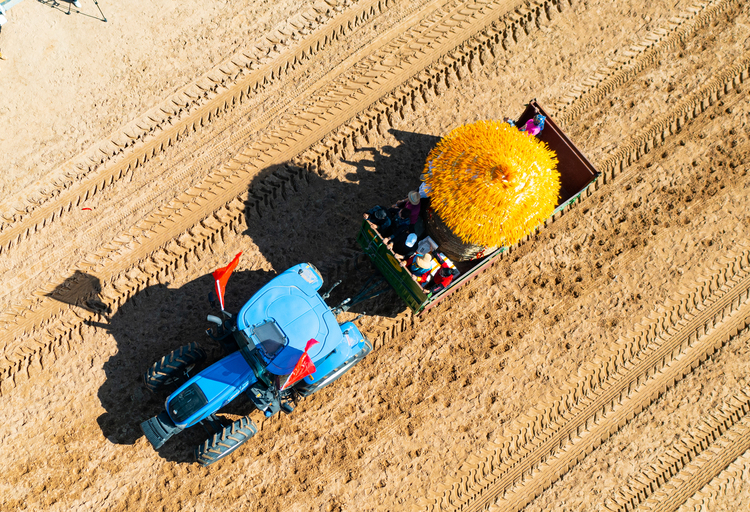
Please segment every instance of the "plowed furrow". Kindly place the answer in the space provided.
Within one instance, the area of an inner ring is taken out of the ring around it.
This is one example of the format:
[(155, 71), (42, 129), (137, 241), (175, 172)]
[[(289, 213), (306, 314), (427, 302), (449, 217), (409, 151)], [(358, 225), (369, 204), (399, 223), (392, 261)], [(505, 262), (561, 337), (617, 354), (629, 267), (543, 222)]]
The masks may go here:
[(260, 95), (274, 83), (301, 67), (332, 44), (393, 4), (384, 0), (369, 0), (353, 6), (351, 2), (320, 2), (267, 35), (255, 48), (251, 55), (238, 53), (194, 83), (187, 86), (160, 105), (91, 150), (52, 172), (54, 187), (32, 192), (23, 207), (5, 202), (2, 207), (4, 221), (0, 226), (0, 253), (42, 229), (85, 200), (89, 199), (175, 144), (180, 139), (215, 121), (216, 117), (238, 105)]
[[(184, 228), (188, 222), (181, 218), (187, 213), (194, 220), (197, 211), (210, 212), (230, 199), (245, 193), (248, 181), (258, 169), (275, 163), (273, 156), (279, 161), (286, 161), (349, 117), (341, 114), (343, 109), (350, 109), (352, 113), (361, 107), (356, 97), (346, 97), (331, 109), (337, 117), (329, 119), (330, 123), (321, 127), (317, 120), (313, 123), (308, 118), (310, 111), (314, 112), (321, 107), (306, 106), (303, 112), (298, 112), (294, 120), (283, 119), (279, 123), (283, 126), (293, 126), (304, 135), (303, 139), (292, 148), (276, 140), (293, 141), (300, 138), (300, 133), (284, 133), (274, 132), (273, 139), (257, 137), (258, 141), (251, 145), (252, 149), (237, 157), (222, 169), (215, 172), (202, 183), (189, 189), (170, 204), (163, 206), (132, 231), (139, 235), (156, 225), (156, 229), (162, 232), (170, 221)], [(416, 24), (420, 16), (400, 20), (400, 24), (371, 44), (375, 49), (392, 40), (412, 42), (401, 35), (403, 28)], [(79, 222), (84, 231), (78, 239), (97, 239), (96, 232), (105, 237), (113, 222), (102, 218), (94, 225), (82, 218)], [(102, 253), (117, 252), (124, 246), (134, 243), (132, 234), (117, 236), (96, 255), (89, 256), (89, 260), (101, 259)], [(31, 267), (25, 262), (27, 268), (13, 269), (13, 275), (31, 275), (50, 266), (38, 263)], [(311, 75), (317, 78), (307, 89), (299, 89), (311, 93), (330, 81), (330, 73), (319, 77), (314, 71)], [(456, 16), (455, 12), (449, 10), (437, 17), (437, 21), (429, 25), (444, 23)], [(141, 193), (146, 199), (138, 200), (138, 204), (154, 204), (150, 190), (154, 188), (150, 186)], [(38, 254), (53, 260), (55, 253), (52, 247), (37, 249)], [(325, 90), (319, 97), (322, 106), (332, 101)], [(248, 136), (247, 131), (234, 130), (231, 137)], [(279, 111), (272, 109), (264, 115), (265, 122)], [(350, 76), (349, 80), (354, 83), (361, 79), (361, 72)], [(387, 86), (378, 89), (375, 96), (383, 95), (389, 91)], [(129, 216), (115, 208), (110, 208), (117, 217)], [(54, 285), (37, 293), (42, 296), (49, 294)], [(220, 147), (213, 152), (223, 153), (224, 148)], [(449, 38), (443, 35), (441, 40), (451, 42)], [(498, 7), (494, 15), (504, 12)], [(471, 15), (464, 15), (464, 19), (471, 19)], [(19, 308), (28, 309), (28, 303)], [(278, 189), (278, 183), (270, 188)], [(341, 66), (346, 69), (347, 61)], [(428, 4), (429, 9), (433, 9), (432, 4)], [(215, 191), (223, 191), (218, 196)], [(242, 210), (244, 205), (237, 203)], [(402, 80), (410, 75), (404, 74)], [(253, 164), (245, 165), (249, 160)], [(47, 278), (47, 282), (55, 280)], [(14, 291), (8, 290), (12, 296)]]
[(741, 390), (683, 438), (653, 466), (645, 473), (634, 478), (622, 489), (618, 492), (618, 497), (606, 506), (608, 510), (622, 512), (640, 507), (645, 510), (674, 510), (688, 498), (713, 479), (733, 461), (750, 447), (750, 395), (747, 390)]
[(724, 503), (728, 498), (733, 500), (740, 507), (742, 502), (738, 498), (750, 475), (750, 453), (746, 452), (733, 462), (715, 478), (686, 501), (681, 510), (699, 512), (703, 510), (721, 510), (720, 506), (724, 504), (724, 510), (730, 509)]
[[(516, 438), (494, 445), (477, 456), (482, 462), (464, 472), (464, 476), (453, 483), (446, 484), (449, 490), (429, 508), (470, 511), (483, 510), (496, 503), (502, 510), (520, 510), (569, 469), (706, 358), (747, 325), (750, 320), (750, 251), (744, 251), (726, 266), (717, 270), (716, 276), (697, 290), (704, 299), (663, 336), (655, 336), (646, 331), (637, 338), (616, 343), (609, 354), (599, 356), (585, 370), (584, 377), (568, 383), (568, 392), (534, 417), (528, 427), (523, 429)], [(727, 280), (716, 290), (713, 280)]]
[[(741, 101), (742, 97), (734, 88), (747, 81), (750, 74), (750, 53), (734, 65), (723, 70), (698, 90), (684, 98), (666, 113), (658, 117), (648, 125), (628, 139), (610, 156), (600, 164), (599, 169), (602, 174), (601, 181), (605, 183), (621, 175), (624, 177), (640, 171), (631, 165), (655, 148), (663, 147), (668, 139), (678, 133), (685, 125), (712, 105), (729, 95), (728, 101)], [(619, 254), (616, 258), (609, 261), (602, 271), (602, 276), (589, 282), (578, 294), (579, 297), (601, 288), (605, 282), (629, 264), (635, 251), (631, 249)], [(568, 309), (570, 302), (575, 299), (571, 297), (560, 302), (551, 309), (553, 314)], [(696, 205), (686, 207), (685, 212)]]
[(750, 419), (746, 414), (741, 421), (736, 424), (712, 445), (702, 453), (640, 506), (640, 510), (658, 512), (671, 512), (676, 510), (691, 497), (750, 448)]
[(731, 7), (738, 4), (737, 0), (700, 2), (670, 18), (658, 28), (650, 31), (641, 41), (622, 51), (604, 66), (600, 68), (589, 78), (558, 103), (558, 114), (556, 118), (561, 125), (566, 125), (586, 110), (600, 101), (613, 91), (665, 56), (670, 51), (694, 35), (695, 31), (714, 21), (716, 17)]
[[(674, 329), (675, 323), (708, 297), (708, 289), (717, 289), (728, 277), (717, 273), (703, 288), (697, 289), (690, 288), (683, 291), (674, 291), (670, 300), (666, 302), (664, 307), (657, 310), (646, 318), (638, 325), (633, 327), (629, 342), (639, 346), (649, 337), (653, 338), (669, 335)], [(411, 409), (409, 415), (399, 419), (388, 425), (380, 425), (375, 437), (379, 440), (366, 448), (377, 452), (382, 444), (402, 430), (411, 417), (419, 417), (422, 411), (431, 407), (433, 397), (446, 395), (448, 391), (440, 386), (430, 389), (417, 406)], [(535, 416), (519, 420), (524, 426), (525, 435), (538, 430), (536, 425), (542, 414), (548, 414), (548, 411)], [(450, 314), (451, 310), (459, 310), (465, 306), (459, 297), (455, 303), (439, 306), (434, 314)], [(581, 380), (573, 391), (576, 401), (586, 394), (586, 382)], [(488, 361), (485, 365), (476, 362), (473, 368), (474, 373), (481, 374), (485, 371), (491, 372), (492, 361)], [(554, 310), (563, 315), (573, 308), (573, 302), (565, 301), (566, 308), (556, 306)], [(528, 449), (524, 440), (508, 441), (514, 443), (520, 453)], [(448, 487), (461, 488), (475, 476), (473, 474), (459, 484), (447, 484)], [(721, 96), (731, 105), (733, 101), (741, 101), (741, 97), (733, 95)], [(321, 482), (334, 477), (332, 473), (325, 472), (314, 482)], [(336, 469), (335, 474), (344, 474), (349, 466), (347, 462)], [(610, 190), (611, 183), (595, 194), (593, 199)], [(632, 163), (640, 162), (645, 155), (653, 153), (648, 150), (640, 154)], [(389, 333), (379, 340), (380, 344), (387, 344), (392, 334)], [(627, 264), (618, 261), (617, 266), (627, 270)], [(606, 261), (616, 260), (613, 254)], [(676, 110), (680, 113), (680, 105), (675, 105)], [(488, 279), (496, 272), (490, 271)], [(436, 495), (442, 495), (442, 491), (437, 490)], [(618, 357), (631, 357), (629, 354)], [(401, 325), (401, 330), (408, 322)], [(621, 348), (624, 355), (626, 350)]]
[[(194, 197), (187, 193), (183, 207), (169, 208), (172, 225), (168, 227), (162, 220), (166, 214), (159, 212), (154, 219), (139, 227), (142, 237), (124, 237), (123, 242), (115, 241), (96, 255), (92, 255), (81, 267), (86, 271), (99, 274), (99, 269), (106, 268), (100, 277), (105, 282), (117, 281), (117, 285), (105, 290), (104, 294), (115, 308), (124, 302), (141, 288), (162, 278), (179, 265), (184, 264), (197, 247), (205, 246), (206, 241), (216, 236), (223, 237), (226, 229), (240, 230), (241, 220), (248, 208), (259, 211), (264, 204), (245, 202), (235, 197), (242, 186), (233, 191), (215, 195), (213, 200), (201, 195), (200, 189)], [(6, 324), (15, 332), (31, 332), (38, 326), (52, 319), (67, 307), (62, 303), (43, 298), (52, 291), (48, 289), (35, 292), (40, 298), (17, 306), (10, 317), (6, 315)], [(30, 357), (37, 357), (43, 352), (50, 355), (66, 333), (80, 325), (81, 318), (74, 318), (54, 325), (54, 340), (39, 341), (35, 339), (22, 346), (6, 351), (5, 369), (8, 376), (15, 372), (9, 368), (20, 368), (27, 365)], [(304, 171), (296, 167), (277, 173), (276, 191), (296, 179), (304, 179)], [(134, 284), (127, 284), (130, 279), (123, 280), (124, 271), (119, 269), (137, 269), (136, 274), (145, 274), (150, 277), (135, 279)], [(386, 113), (397, 112), (406, 102), (397, 100), (388, 107), (382, 107)], [(87, 290), (84, 282), (72, 295), (84, 298), (93, 291)], [(174, 234), (193, 224), (183, 236), (182, 243), (175, 247)], [(335, 143), (323, 153), (333, 159), (338, 152)], [(411, 93), (396, 90), (396, 97), (409, 98)], [(214, 210), (214, 214), (195, 224), (204, 216), (204, 212)], [(444, 65), (443, 73), (454, 68), (453, 64)], [(224, 180), (236, 175), (224, 170)], [(369, 124), (365, 121), (359, 124), (360, 130), (364, 130)], [(736, 76), (733, 81), (738, 84), (744, 75), (740, 73), (739, 80)], [(127, 246), (135, 246), (136, 251), (128, 252)], [(343, 138), (349, 137), (353, 139), (355, 132), (351, 132)], [(220, 182), (220, 173), (215, 179), (214, 183)], [(123, 252), (127, 257), (117, 259)], [(505, 41), (504, 37), (493, 41)], [(143, 254), (152, 256), (144, 259)], [(229, 203), (225, 201), (235, 196)], [(627, 161), (634, 161), (628, 156)]]
[[(163, 247), (180, 233), (190, 230), (183, 238), (192, 239), (194, 243), (191, 250), (206, 242), (203, 235), (216, 236), (209, 226), (230, 224), (230, 229), (237, 229), (239, 220), (249, 205), (236, 197), (243, 195), (254, 168), (288, 160), (356, 113), (358, 108), (363, 108), (379, 97), (389, 92), (398, 81), (394, 78), (376, 91), (371, 86), (364, 98), (356, 95), (345, 98), (356, 105), (337, 117), (331, 114), (342, 110), (339, 106), (325, 110), (329, 117), (319, 116), (321, 123), (327, 125), (314, 130), (307, 127), (304, 140), (294, 143), (292, 148), (280, 147), (272, 142), (260, 142), (259, 155), (252, 152), (240, 157), (208, 178), (205, 186), (199, 186), (189, 190), (177, 199), (176, 204), (163, 208), (132, 230), (129, 235), (116, 237), (96, 254), (89, 255), (80, 266), (81, 272), (94, 273), (103, 282), (113, 281), (115, 277), (136, 264), (151, 271), (156, 267), (163, 266), (164, 255), (147, 260), (148, 256)], [(451, 19), (457, 15), (449, 10), (450, 17), (440, 16), (447, 30), (430, 22), (434, 39), (420, 44), (429, 49), (428, 58), (410, 64), (414, 70), (436, 58), (462, 40), (459, 36), (467, 37), (506, 13), (505, 8), (507, 1), (479, 7), (479, 9), (460, 16), (466, 22), (460, 31)], [(38, 326), (55, 317), (66, 306), (47, 298), (55, 288), (55, 283), (33, 293), (34, 298), (26, 299), (15, 305), (4, 316), (3, 323), (16, 333), (31, 332)], [(87, 283), (71, 283), (71, 295), (85, 299), (89, 292)], [(301, 177), (297, 169), (282, 172), (277, 178), (288, 182), (291, 176)], [(129, 292), (116, 298), (116, 302), (121, 303), (131, 296)], [(6, 351), (7, 360), (15, 359), (15, 350)], [(242, 166), (255, 156), (250, 169)], [(386, 112), (399, 110), (395, 107), (383, 107)], [(401, 80), (409, 77), (410, 73), (401, 73)], [(178, 264), (173, 258), (167, 257), (171, 265)], [(300, 113), (300, 118), (303, 123), (306, 114)], [(521, 14), (513, 14), (517, 18), (522, 18)], [(294, 141), (296, 136), (290, 136), (289, 140)], [(333, 155), (337, 152), (334, 144)]]
[[(498, 29), (493, 29), (483, 34), (474, 41), (469, 41), (469, 44), (464, 44), (464, 46), (468, 48), (462, 48), (449, 59), (447, 69), (450, 70), (452, 68), (455, 72), (459, 69), (457, 65), (460, 62), (464, 62), (468, 61), (470, 63), (476, 60), (482, 46), (481, 41), (484, 41), (484, 46), (489, 46), (500, 41)], [(517, 12), (515, 21), (512, 16), (505, 23), (506, 27), (502, 32), (503, 36), (502, 45), (506, 47), (506, 41), (511, 37), (507, 34), (513, 34), (515, 29), (513, 29), (517, 24), (535, 16), (541, 16), (539, 8), (533, 13), (531, 13), (526, 16), (520, 16)], [(188, 190), (188, 200), (196, 194), (209, 193), (205, 191), (220, 186), (222, 179), (226, 180), (226, 176), (222, 176), (220, 172), (218, 175), (208, 180), (208, 181), (204, 186), (200, 186), (193, 189), (193, 195)], [(169, 205), (153, 215), (152, 223), (156, 222), (160, 222), (180, 210), (179, 205)], [(346, 145), (346, 141), (341, 141), (337, 142), (334, 142), (324, 156), (331, 158), (338, 152), (340, 146)], [(371, 119), (365, 123), (359, 123), (359, 127), (349, 131), (352, 140), (357, 132), (361, 133), (365, 131), (365, 127), (371, 128), (373, 119)], [(407, 90), (407, 94), (396, 100), (394, 104), (396, 109), (402, 110), (409, 95)], [(132, 242), (126, 237), (118, 237), (112, 242), (116, 245), (125, 245)], [(385, 62), (399, 61), (399, 59), (394, 59), (392, 56), (388, 57), (383, 57), (382, 55), (372, 61), (377, 63), (380, 58)], [(694, 9), (693, 12), (702, 14), (697, 18), (711, 18), (707, 13), (703, 12), (699, 9)], [(447, 11), (450, 15), (449, 20), (454, 21), (461, 18), (457, 14), (451, 11)], [(100, 231), (102, 229), (108, 230), (110, 224), (103, 222), (96, 223), (101, 225)], [(420, 83), (418, 89), (422, 95), (424, 92), (424, 83)], [(422, 25), (417, 33), (424, 34), (425, 30)], [(412, 89), (411, 93), (412, 101), (417, 89)], [(651, 41), (657, 41), (660, 39), (655, 36), (651, 36)], [(682, 20), (687, 19), (690, 17), (686, 15), (681, 17)], [(293, 126), (295, 122), (291, 122), (287, 123), (281, 123)], [(545, 5), (545, 12), (549, 11), (549, 6)], [(432, 79), (428, 77), (427, 84), (429, 85)], [(21, 306), (22, 309), (27, 309), (29, 305)], [(491, 36), (494, 31), (495, 36), (494, 41)], [(49, 293), (49, 290), (45, 290), (42, 294)], [(524, 30), (528, 30), (528, 26), (524, 25)], [(414, 47), (414, 45), (407, 45), (410, 49)], [(42, 254), (46, 254), (46, 251), (38, 251)], [(720, 2), (716, 9), (718, 9), (722, 5)], [(359, 76), (367, 76), (366, 72)], [(320, 154), (316, 161), (320, 162)], [(536, 19), (537, 24), (540, 23), (539, 19)], [(439, 79), (435, 78), (435, 85)], [(289, 133), (291, 139), (295, 135), (290, 134)], [(438, 29), (438, 34), (443, 34)], [(390, 51), (394, 48), (387, 47)], [(479, 41), (480, 45), (476, 45), (477, 41)], [(383, 70), (383, 64), (379, 65)], [(442, 18), (446, 18), (448, 16), (442, 16)], [(388, 109), (386, 107), (386, 113), (388, 113)], [(358, 80), (355, 76), (354, 81)], [(463, 18), (467, 16), (462, 14)], [(384, 55), (388, 55), (387, 51)], [(326, 92), (323, 96), (327, 96)], [(380, 117), (379, 113), (376, 117)], [(437, 71), (440, 71), (439, 66)], [(251, 155), (246, 158), (251, 158)], [(243, 161), (243, 158), (238, 159)]]

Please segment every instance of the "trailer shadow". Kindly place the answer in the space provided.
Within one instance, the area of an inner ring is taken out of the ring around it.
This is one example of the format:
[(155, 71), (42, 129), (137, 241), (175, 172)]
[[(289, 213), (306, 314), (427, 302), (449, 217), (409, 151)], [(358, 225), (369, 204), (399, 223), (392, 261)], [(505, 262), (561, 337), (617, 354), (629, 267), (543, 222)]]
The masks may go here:
[[(221, 358), (224, 354), (218, 342), (211, 340), (204, 332), (210, 325), (206, 320), (206, 315), (219, 313), (208, 302), (208, 293), (214, 288), (211, 275), (205, 275), (176, 288), (161, 284), (148, 287), (132, 297), (111, 316), (100, 316), (101, 321), (89, 321), (89, 325), (106, 330), (117, 342), (117, 352), (102, 365), (106, 379), (99, 389), (98, 396), (105, 411), (96, 419), (103, 435), (112, 443), (130, 445), (143, 436), (139, 424), (162, 411), (167, 394), (156, 395), (148, 391), (143, 385), (143, 374), (151, 364), (174, 349), (194, 341), (199, 343), (207, 352), (209, 358), (203, 367)], [(228, 311), (238, 311), (245, 301), (276, 275), (267, 271), (235, 271), (227, 288), (226, 305)], [(207, 437), (201, 426), (192, 428), (170, 440), (158, 453), (167, 460), (181, 462), (194, 462), (193, 448)], [(253, 410), (249, 402), (239, 398), (221, 411), (244, 415)], [(77, 276), (77, 283), (98, 283), (98, 279), (93, 276), (82, 274)], [(97, 299), (89, 298), (82, 307), (91, 310), (89, 304), (103, 304)]]
[[(259, 191), (265, 192), (267, 204), (261, 201), (257, 209), (251, 211), (247, 219), (248, 228), (245, 234), (251, 237), (263, 255), (277, 271), (281, 271), (300, 262), (309, 262), (321, 269), (329, 269), (354, 257), (361, 250), (356, 241), (364, 212), (376, 205), (388, 206), (406, 197), (408, 192), (417, 188), (427, 155), (440, 139), (436, 136), (390, 129), (396, 144), (380, 147), (363, 147), (356, 150), (350, 157), (337, 163), (334, 172), (305, 173), (304, 177), (283, 190), (268, 177), (276, 168), (265, 169), (249, 186), (249, 196), (258, 196)], [(366, 279), (374, 270), (368, 263), (355, 267), (346, 280), (355, 284)], [(397, 314), (406, 307), (392, 291), (387, 299), (389, 308), (377, 312), (391, 316)], [(357, 293), (344, 283), (328, 302), (334, 305), (341, 292)], [(344, 178), (330, 178), (326, 175), (335, 174)], [(373, 311), (371, 305), (367, 305), (367, 311)], [(325, 288), (333, 283), (324, 283)]]

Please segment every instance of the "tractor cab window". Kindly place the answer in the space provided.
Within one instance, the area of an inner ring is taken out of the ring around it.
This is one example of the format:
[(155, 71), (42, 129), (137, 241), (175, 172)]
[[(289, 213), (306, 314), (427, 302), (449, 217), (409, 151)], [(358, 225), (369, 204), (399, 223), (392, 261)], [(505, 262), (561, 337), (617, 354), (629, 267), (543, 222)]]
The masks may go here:
[(287, 343), (286, 337), (273, 320), (270, 320), (253, 328), (253, 334), (258, 341), (257, 346), (267, 362), (272, 360), (277, 354)]

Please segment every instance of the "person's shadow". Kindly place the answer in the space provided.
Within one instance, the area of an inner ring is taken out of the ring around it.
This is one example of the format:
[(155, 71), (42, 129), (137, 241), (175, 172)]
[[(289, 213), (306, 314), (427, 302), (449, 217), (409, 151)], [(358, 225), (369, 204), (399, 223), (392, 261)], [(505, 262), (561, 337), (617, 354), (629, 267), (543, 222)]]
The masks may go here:
[[(335, 165), (350, 167), (345, 180), (329, 179), (312, 172), (304, 172), (303, 176), (281, 190), (275, 177), (267, 177), (276, 169), (269, 169), (254, 180), (250, 187), (250, 196), (255, 197), (259, 204), (247, 218), (248, 228), (246, 232), (275, 270), (281, 271), (299, 262), (309, 262), (324, 271), (341, 264), (362, 251), (356, 241), (365, 212), (376, 205), (389, 206), (406, 197), (409, 191), (417, 189), (427, 155), (441, 138), (435, 136), (395, 130), (389, 130), (399, 143), (379, 149), (372, 147), (364, 147), (357, 150), (349, 160), (342, 160)], [(347, 275), (345, 281), (334, 293), (329, 303), (334, 304), (340, 299), (354, 294), (375, 269), (367, 262), (359, 265)], [(373, 301), (352, 309), (391, 316), (405, 309), (405, 305), (392, 291)], [(258, 200), (258, 191), (265, 191), (265, 198)], [(334, 284), (325, 282), (324, 288)]]
[(76, 270), (74, 274), (58, 285), (47, 296), (61, 302), (82, 308), (90, 312), (106, 316), (111, 312), (110, 308), (98, 298), (101, 291), (101, 284), (99, 278)]

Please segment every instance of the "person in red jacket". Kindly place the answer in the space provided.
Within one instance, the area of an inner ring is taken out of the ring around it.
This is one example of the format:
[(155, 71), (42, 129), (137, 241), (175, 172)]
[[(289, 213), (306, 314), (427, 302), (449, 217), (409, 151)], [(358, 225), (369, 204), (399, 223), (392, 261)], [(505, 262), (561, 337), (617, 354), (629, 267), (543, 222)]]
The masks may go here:
[(457, 269), (451, 268), (444, 264), (438, 271), (433, 278), (434, 284), (432, 291), (434, 294), (448, 287), (451, 283), (455, 276), (456, 276), (460, 273)]
[(448, 287), (454, 278), (460, 273), (441, 253), (437, 253), (436, 258), (441, 267), (434, 276), (433, 281), (434, 285), (432, 291), (434, 294)]

